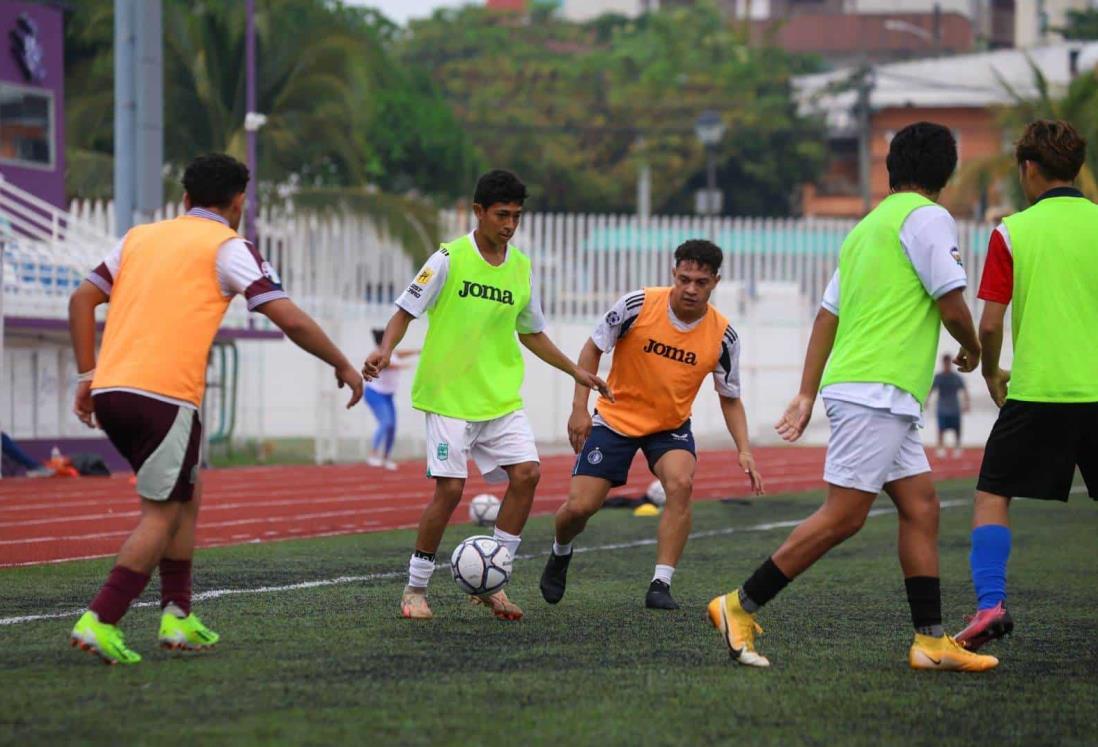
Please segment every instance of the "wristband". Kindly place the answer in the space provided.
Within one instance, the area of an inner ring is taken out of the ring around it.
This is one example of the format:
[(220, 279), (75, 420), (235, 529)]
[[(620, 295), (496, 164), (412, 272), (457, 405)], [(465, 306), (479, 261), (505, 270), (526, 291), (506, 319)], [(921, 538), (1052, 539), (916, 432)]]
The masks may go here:
[(82, 373), (78, 373), (76, 379), (78, 383), (89, 382), (93, 380), (95, 372), (95, 368)]

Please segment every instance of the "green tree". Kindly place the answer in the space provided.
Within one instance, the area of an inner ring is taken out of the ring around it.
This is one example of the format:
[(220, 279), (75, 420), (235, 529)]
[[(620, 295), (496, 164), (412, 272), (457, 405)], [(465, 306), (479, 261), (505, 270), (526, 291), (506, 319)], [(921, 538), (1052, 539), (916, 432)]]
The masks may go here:
[(1098, 40), (1098, 9), (1093, 8), (1081, 10), (1067, 10), (1067, 21), (1066, 26), (1059, 30), (1066, 40)]
[(798, 118), (789, 92), (790, 75), (800, 71), (803, 61), (771, 47), (750, 46), (744, 30), (727, 24), (713, 3), (702, 2), (690, 8), (671, 8), (633, 20), (609, 14), (583, 26), (548, 17), (526, 25), (518, 15), (493, 13), (481, 8), (439, 11), (428, 20), (413, 23), (400, 51), (403, 61), (424, 63), (489, 165), (515, 168), (530, 184), (538, 210), (595, 211), (634, 211), (636, 174), (644, 162), (653, 172), (653, 206), (659, 210), (689, 211), (693, 192), (704, 179), (705, 154), (693, 131), (694, 120), (706, 108), (720, 112), (728, 128), (720, 153), (720, 179), (732, 213), (780, 214), (788, 212), (795, 185), (814, 176), (824, 158), (820, 125)]
[[(1077, 76), (1063, 93), (1059, 95), (1051, 89), (1047, 79), (1036, 65), (1030, 62), (1037, 97), (1027, 97), (1003, 80), (999, 82), (1013, 99), (1013, 104), (1000, 110), (999, 119), (1005, 133), (1015, 138), (1021, 134), (1027, 124), (1038, 119), (1059, 119), (1071, 123), (1090, 144), (1098, 142), (1098, 66)], [(1027, 206), (1017, 181), (1015, 162), (1012, 149), (995, 156), (971, 162), (962, 167), (955, 186), (961, 194), (973, 197), (983, 193), (994, 184), (1002, 185), (1013, 206), (1018, 210)], [(1098, 202), (1098, 148), (1088, 147), (1086, 161), (1077, 179), (1078, 187), (1091, 199)]]

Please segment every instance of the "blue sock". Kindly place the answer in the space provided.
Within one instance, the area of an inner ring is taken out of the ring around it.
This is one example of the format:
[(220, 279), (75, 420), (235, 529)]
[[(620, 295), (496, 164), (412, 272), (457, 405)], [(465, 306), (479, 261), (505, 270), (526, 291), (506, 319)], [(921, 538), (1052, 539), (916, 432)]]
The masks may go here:
[(972, 530), (972, 548), (970, 556), (970, 565), (973, 582), (978, 598), (978, 609), (989, 609), (1006, 600), (1006, 568), (1011, 549), (1011, 531), (1009, 527), (998, 525), (985, 525)]

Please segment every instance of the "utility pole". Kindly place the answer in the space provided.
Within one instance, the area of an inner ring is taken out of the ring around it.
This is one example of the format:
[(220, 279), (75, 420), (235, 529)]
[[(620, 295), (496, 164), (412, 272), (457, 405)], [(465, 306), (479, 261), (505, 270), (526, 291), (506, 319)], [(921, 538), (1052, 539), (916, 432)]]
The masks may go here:
[(646, 149), (646, 142), (644, 136), (638, 136), (636, 144), (639, 156), (637, 180), (636, 209), (637, 217), (642, 220), (647, 220), (651, 214), (651, 168), (647, 158)]
[(864, 213), (868, 213), (872, 207), (871, 170), (871, 95), (876, 82), (873, 68), (867, 62), (858, 73), (856, 113), (858, 121), (858, 135), (859, 183)]
[(266, 121), (266, 117), (256, 112), (257, 104), (257, 84), (255, 26), (255, 0), (246, 0), (246, 112), (244, 125), (246, 133), (247, 165), (250, 176), (246, 190), (246, 208), (245, 231), (247, 240), (254, 245), (258, 243), (257, 220), (258, 207), (257, 140), (257, 133)]
[(163, 206), (163, 84), (161, 0), (115, 0), (115, 55), (114, 59), (115, 87), (114, 164), (116, 232), (121, 236), (133, 225), (135, 218), (146, 219)]

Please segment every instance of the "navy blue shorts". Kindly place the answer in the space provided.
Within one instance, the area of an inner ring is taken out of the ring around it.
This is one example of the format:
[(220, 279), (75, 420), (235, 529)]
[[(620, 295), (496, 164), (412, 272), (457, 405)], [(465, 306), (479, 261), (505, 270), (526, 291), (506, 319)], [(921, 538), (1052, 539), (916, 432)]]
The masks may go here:
[(632, 461), (639, 448), (644, 454), (650, 470), (654, 471), (655, 464), (667, 452), (675, 450), (685, 450), (696, 456), (696, 450), (690, 420), (678, 428), (640, 437), (628, 437), (619, 434), (607, 427), (599, 425), (594, 426), (575, 463), (573, 475), (591, 476), (608, 480), (614, 488), (626, 484)]
[(939, 414), (937, 418), (939, 432), (953, 431), (959, 435), (961, 430), (961, 418), (960, 414), (944, 415)]

